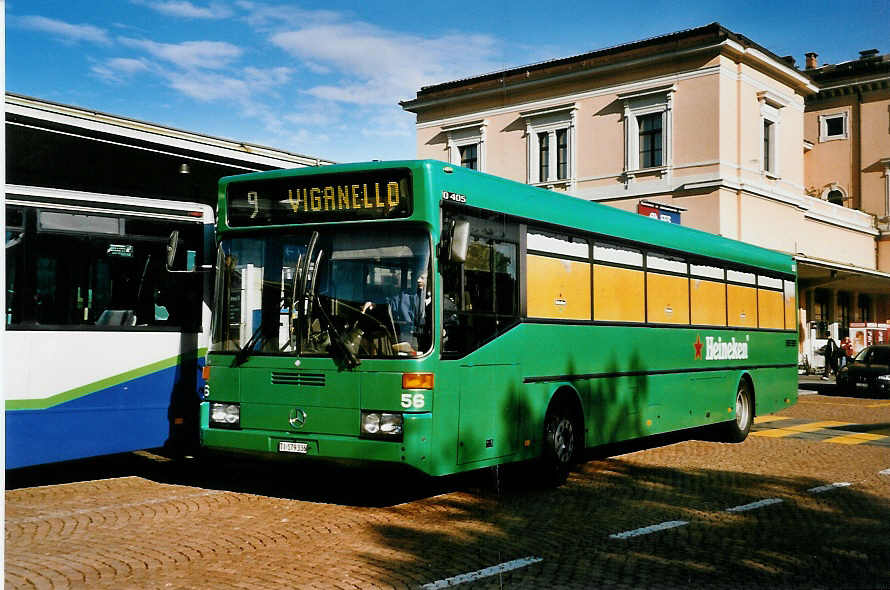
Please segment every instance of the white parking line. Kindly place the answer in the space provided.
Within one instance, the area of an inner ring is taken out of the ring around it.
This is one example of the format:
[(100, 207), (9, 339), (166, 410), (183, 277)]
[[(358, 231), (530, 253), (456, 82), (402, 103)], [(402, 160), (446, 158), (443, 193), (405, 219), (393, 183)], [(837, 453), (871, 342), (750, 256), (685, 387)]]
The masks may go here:
[(890, 469), (886, 469), (879, 472), (880, 475), (890, 475)]
[(775, 504), (782, 503), (783, 499), (771, 498), (755, 502), (726, 509), (726, 512), (732, 512), (732, 513), (748, 511)]
[(637, 529), (609, 535), (611, 539), (625, 539), (638, 536), (687, 525), (689, 521), (670, 521)]
[(816, 487), (807, 490), (809, 493), (816, 494), (839, 488), (846, 487), (850, 486), (852, 484), (848, 482), (838, 482), (830, 484)]
[(473, 572), (467, 573), (426, 584), (421, 587), (424, 590), (434, 590), (453, 586), (491, 576), (523, 567), (542, 561), (543, 559), (539, 557), (528, 557), (503, 563)]

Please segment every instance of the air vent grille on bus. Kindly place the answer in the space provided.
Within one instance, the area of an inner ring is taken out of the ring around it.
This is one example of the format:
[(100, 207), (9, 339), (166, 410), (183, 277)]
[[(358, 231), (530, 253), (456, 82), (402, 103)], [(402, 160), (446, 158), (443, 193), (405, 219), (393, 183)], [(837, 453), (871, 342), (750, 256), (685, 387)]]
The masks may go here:
[(273, 385), (286, 385), (309, 386), (314, 386), (321, 387), (325, 385), (325, 375), (322, 374), (294, 372), (274, 371), (271, 374), (271, 381)]

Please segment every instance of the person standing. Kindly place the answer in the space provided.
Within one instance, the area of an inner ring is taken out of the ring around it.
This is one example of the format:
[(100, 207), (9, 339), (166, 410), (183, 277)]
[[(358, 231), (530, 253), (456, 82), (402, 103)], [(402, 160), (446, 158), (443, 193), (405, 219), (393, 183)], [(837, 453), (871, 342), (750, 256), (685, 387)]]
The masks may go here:
[(854, 354), (852, 342), (848, 336), (842, 339), (839, 351), (840, 356), (839, 369), (849, 364)]
[(837, 367), (839, 347), (833, 338), (830, 335), (824, 348), (825, 365), (824, 368), (823, 380), (828, 380), (831, 373), (837, 373)]

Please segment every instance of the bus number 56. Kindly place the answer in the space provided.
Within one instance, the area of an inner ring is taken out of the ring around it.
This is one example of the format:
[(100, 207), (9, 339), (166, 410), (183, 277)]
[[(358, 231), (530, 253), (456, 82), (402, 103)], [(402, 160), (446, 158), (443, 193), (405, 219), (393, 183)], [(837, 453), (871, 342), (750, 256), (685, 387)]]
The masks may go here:
[(400, 405), (405, 409), (411, 408), (420, 409), (424, 407), (425, 403), (425, 398), (423, 393), (417, 393), (413, 394), (407, 393), (401, 394), (401, 400)]

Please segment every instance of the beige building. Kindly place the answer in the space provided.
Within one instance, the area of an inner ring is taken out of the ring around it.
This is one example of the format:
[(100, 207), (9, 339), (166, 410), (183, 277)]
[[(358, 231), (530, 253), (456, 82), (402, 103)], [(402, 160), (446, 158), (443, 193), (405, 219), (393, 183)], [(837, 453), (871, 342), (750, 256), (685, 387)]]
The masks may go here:
[[(870, 144), (867, 162), (864, 148), (819, 141), (817, 108), (808, 101), (823, 94), (816, 69), (799, 71), (790, 57), (779, 57), (745, 37), (716, 24), (575, 56), (422, 88), (414, 99), (400, 103), (417, 117), (418, 157), (439, 159), (632, 211), (643, 201), (681, 209), (682, 224), (795, 255), (800, 267), (802, 353), (812, 354), (813, 339), (831, 331), (844, 336), (839, 313), (827, 307), (857, 297), (845, 319), (885, 320), (890, 317), (890, 242), (882, 239), (888, 200), (871, 195), (871, 186), (887, 180), (888, 135), (885, 70), (883, 118), (878, 125), (862, 124), (855, 132)], [(849, 122), (858, 124), (873, 103), (849, 104), (826, 102), (825, 107), (849, 110)], [(829, 151), (834, 147), (850, 152), (843, 164)], [(829, 323), (810, 327), (814, 316)], [(831, 186), (841, 187), (842, 199), (832, 192)], [(875, 104), (873, 116), (880, 117), (880, 104)], [(875, 157), (885, 168), (875, 171)]]
[[(807, 97), (805, 113), (805, 174), (807, 195), (842, 207), (869, 214), (874, 224), (875, 266), (866, 268), (882, 274), (890, 272), (890, 55), (880, 55), (877, 50), (861, 51), (858, 59), (819, 67), (816, 53), (807, 54), (806, 73), (818, 87), (818, 92)], [(849, 272), (843, 268), (804, 268), (801, 273), (801, 295), (812, 319), (823, 325), (837, 324), (842, 328), (852, 322), (886, 322), (889, 316), (887, 302), (888, 283), (865, 271)], [(842, 252), (832, 258), (841, 265), (847, 263)]]

